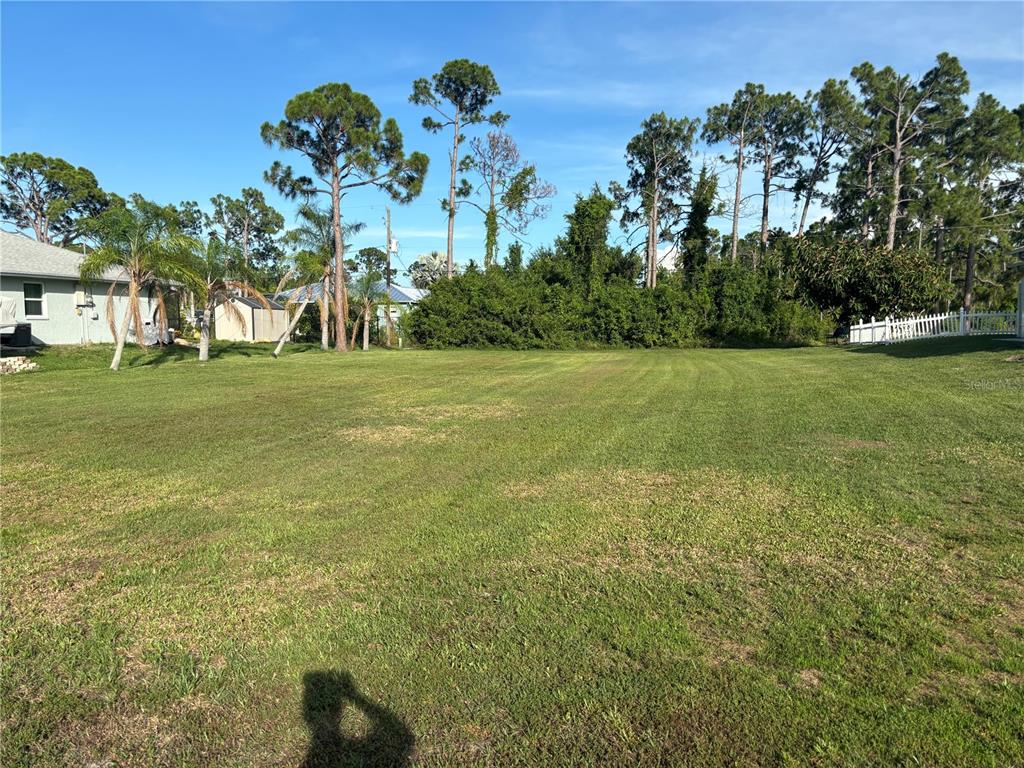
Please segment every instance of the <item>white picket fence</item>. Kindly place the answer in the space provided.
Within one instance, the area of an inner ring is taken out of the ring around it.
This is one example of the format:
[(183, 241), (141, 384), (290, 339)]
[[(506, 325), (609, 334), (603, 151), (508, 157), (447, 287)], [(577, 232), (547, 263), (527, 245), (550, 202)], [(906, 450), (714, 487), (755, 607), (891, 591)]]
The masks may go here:
[(940, 336), (1013, 334), (1017, 332), (1017, 312), (977, 311), (967, 312), (962, 308), (957, 312), (896, 318), (888, 317), (877, 321), (873, 316), (869, 321), (851, 325), (849, 339), (850, 344), (891, 343)]

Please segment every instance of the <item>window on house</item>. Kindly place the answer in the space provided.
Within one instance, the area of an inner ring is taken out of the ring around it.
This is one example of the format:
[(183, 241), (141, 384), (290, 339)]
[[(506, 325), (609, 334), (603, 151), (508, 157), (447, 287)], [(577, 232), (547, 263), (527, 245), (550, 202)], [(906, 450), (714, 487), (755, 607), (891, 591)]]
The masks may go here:
[(25, 314), (26, 318), (42, 318), (46, 316), (45, 309), (45, 300), (44, 287), (42, 283), (23, 283), (23, 289)]

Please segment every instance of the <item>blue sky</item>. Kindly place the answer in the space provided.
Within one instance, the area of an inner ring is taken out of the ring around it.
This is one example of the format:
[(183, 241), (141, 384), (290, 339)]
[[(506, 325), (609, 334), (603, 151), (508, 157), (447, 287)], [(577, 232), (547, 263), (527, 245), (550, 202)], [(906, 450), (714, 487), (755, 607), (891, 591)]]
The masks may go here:
[[(261, 186), (291, 221), (294, 205), (280, 199), (262, 181), (262, 173), (276, 158), (301, 163), (261, 144), (260, 123), (279, 120), (290, 96), (329, 81), (347, 82), (372, 97), (385, 115), (397, 118), (409, 149), (428, 152), (433, 162), (422, 197), (408, 206), (393, 206), (393, 225), (405, 265), (423, 251), (444, 249), (445, 216), (437, 201), (446, 194), (446, 152), (450, 137), (429, 135), (419, 127), (424, 111), (406, 102), (413, 79), (433, 73), (449, 58), (466, 57), (491, 65), (504, 92), (495, 105), (513, 116), (507, 128), (542, 176), (559, 187), (548, 219), (534, 224), (525, 240), (534, 246), (552, 242), (577, 193), (624, 176), (623, 148), (643, 118), (655, 111), (698, 118), (749, 80), (800, 94), (866, 60), (920, 75), (944, 49), (961, 58), (976, 92), (989, 91), (1011, 107), (1024, 101), (1024, 4), (827, 3), (482, 4), (2, 3), (2, 151), (40, 151), (92, 169), (105, 189), (125, 194), (136, 191), (163, 203), (194, 199), (204, 205), (217, 193), (237, 194), (243, 186)], [(354, 245), (382, 244), (385, 197), (381, 193), (362, 191), (346, 199), (345, 216), (369, 225)], [(483, 228), (480, 213), (466, 207), (457, 219), (456, 260), (481, 259)], [(772, 206), (772, 225), (789, 226), (793, 218), (792, 199), (779, 197)]]

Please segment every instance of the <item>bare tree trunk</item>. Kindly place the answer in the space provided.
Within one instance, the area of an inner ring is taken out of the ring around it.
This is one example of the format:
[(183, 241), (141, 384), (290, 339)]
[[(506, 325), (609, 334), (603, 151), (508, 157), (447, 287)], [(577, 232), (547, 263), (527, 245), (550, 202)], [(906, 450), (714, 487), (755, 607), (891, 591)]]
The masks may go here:
[(325, 274), (322, 283), (321, 331), (321, 349), (326, 352), (329, 348), (329, 314), (328, 303), (330, 300), (330, 295), (329, 286), (330, 278), (329, 274)]
[(391, 292), (392, 284), (391, 261), (391, 225), (390, 208), (386, 206), (386, 287), (387, 300), (386, 307), (386, 315), (387, 347), (392, 348), (394, 341), (395, 330), (391, 312)]
[(302, 315), (309, 303), (308, 298), (300, 304), (298, 309), (295, 313), (286, 331), (282, 334), (272, 355), (275, 359), (279, 356), (285, 342), (289, 339)]
[(893, 162), (892, 201), (889, 213), (885, 248), (891, 252), (894, 248), (895, 242), (896, 226), (899, 215), (899, 211), (901, 192), (902, 148), (898, 143), (893, 152)]
[[(249, 267), (249, 239), (248, 235), (249, 229), (249, 219), (247, 215), (244, 223), (241, 237), (243, 261), (244, 268), (247, 271)], [(246, 277), (246, 285), (247, 283), (247, 275)]]
[(968, 248), (967, 254), (964, 287), (963, 308), (970, 313), (973, 303), (973, 288), (975, 276), (976, 256), (976, 245), (972, 243)]
[(369, 307), (364, 307), (363, 314), (363, 326), (362, 351), (368, 351), (369, 347)]
[(812, 198), (813, 188), (807, 190), (804, 196), (804, 202), (796, 236), (798, 237), (802, 237)]
[(210, 318), (211, 314), (209, 302), (203, 309), (200, 331), (199, 360), (202, 362), (208, 361), (209, 357), (210, 335)]
[(870, 213), (867, 206), (870, 202), (873, 195), (873, 177), (874, 155), (868, 158), (866, 169), (865, 196), (865, 209), (863, 215), (861, 227), (861, 234), (862, 242), (867, 243), (871, 234), (870, 229)]
[(493, 177), (488, 187), (489, 193), (489, 203), (487, 212), (485, 215), (486, 239), (485, 248), (485, 261), (484, 263), (485, 271), (495, 263), (497, 254), (497, 230), (498, 226), (495, 199), (495, 182)]
[[(772, 173), (772, 160), (769, 155), (765, 160), (763, 174), (762, 190), (763, 194), (761, 223), (760, 236), (760, 253), (763, 255), (767, 250), (768, 238), (768, 231), (770, 188)], [(758, 264), (758, 256), (756, 252), (753, 256), (753, 265), (756, 270)]]
[(456, 109), (454, 121), (454, 136), (451, 160), (450, 182), (448, 204), (447, 255), (447, 274), (449, 280), (453, 277), (454, 269), (454, 236), (456, 180), (460, 137), (460, 114)]
[(935, 241), (935, 258), (936, 264), (941, 265), (943, 260), (944, 234), (944, 220), (940, 217), (938, 220), (938, 224)]
[(764, 162), (762, 188), (763, 195), (760, 234), (760, 239), (762, 250), (767, 246), (768, 234), (769, 201), (770, 195), (771, 169), (772, 165), (770, 157), (766, 157)]
[(732, 221), (731, 262), (735, 264), (738, 258), (738, 238), (740, 207), (742, 188), (742, 177), (744, 158), (744, 131), (740, 131), (737, 152), (737, 171), (735, 187), (734, 206)]
[(659, 189), (657, 180), (654, 181), (653, 198), (650, 214), (649, 223), (648, 264), (648, 287), (652, 289), (656, 287), (657, 281), (658, 258), (657, 251), (659, 236), (658, 229), (659, 219), (658, 215), (659, 197)]
[(810, 179), (809, 185), (804, 194), (803, 201), (802, 211), (796, 236), (801, 237), (804, 233), (806, 221), (819, 175), (821, 171), (822, 160), (820, 154), (815, 158), (815, 162)]
[(332, 223), (334, 238), (334, 257), (335, 261), (334, 278), (334, 298), (336, 334), (335, 345), (336, 352), (347, 352), (345, 325), (347, 318), (347, 288), (345, 279), (344, 248), (340, 207), (340, 182), (338, 169), (334, 167), (332, 175), (331, 197), (332, 201)]

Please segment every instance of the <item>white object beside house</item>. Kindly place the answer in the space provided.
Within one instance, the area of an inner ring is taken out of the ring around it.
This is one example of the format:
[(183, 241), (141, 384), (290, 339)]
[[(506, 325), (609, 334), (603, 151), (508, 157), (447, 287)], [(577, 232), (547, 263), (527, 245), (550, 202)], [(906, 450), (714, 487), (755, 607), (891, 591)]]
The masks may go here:
[[(111, 283), (118, 284), (112, 302), (115, 317), (119, 323), (123, 317), (127, 302), (124, 289), (127, 285), (127, 275), (120, 269), (110, 269), (98, 280), (88, 285), (80, 281), (80, 265), (84, 257), (81, 253), (36, 241), (26, 236), (0, 230), (0, 302), (4, 324), (31, 324), (31, 344), (84, 344), (115, 341), (107, 320), (107, 293)], [(140, 305), (144, 324), (152, 329), (155, 337), (157, 301), (145, 294)], [(13, 328), (4, 327), (4, 333), (12, 332)]]
[(270, 309), (266, 308), (255, 299), (247, 296), (235, 296), (230, 301), (244, 320), (240, 323), (238, 317), (228, 314), (224, 307), (224, 303), (216, 306), (214, 312), (214, 335), (217, 340), (260, 342), (276, 342), (287, 330), (289, 323), (289, 317), (284, 305), (269, 298)]

